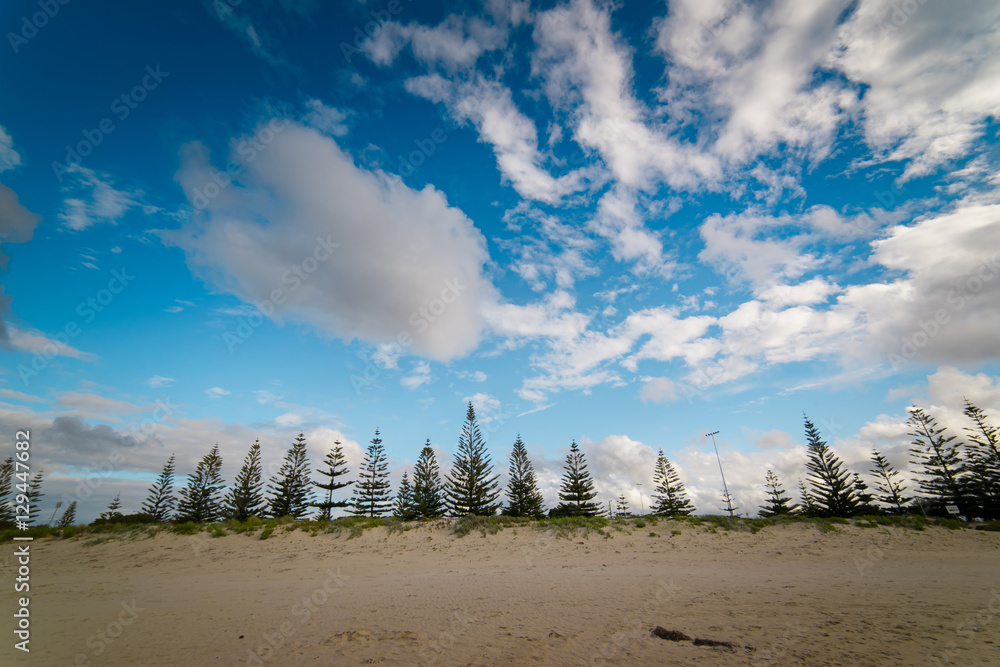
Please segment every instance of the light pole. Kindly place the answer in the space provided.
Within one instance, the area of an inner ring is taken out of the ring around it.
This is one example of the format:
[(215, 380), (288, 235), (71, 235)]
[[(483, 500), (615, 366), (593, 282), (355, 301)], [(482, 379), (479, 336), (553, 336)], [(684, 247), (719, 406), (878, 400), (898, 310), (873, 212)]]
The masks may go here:
[(713, 447), (716, 453), (722, 479), (724, 486), (725, 499), (727, 504), (727, 510), (729, 513), (730, 517), (734, 516), (734, 509), (732, 506), (732, 500), (728, 490), (721, 461), (721, 458), (718, 452), (716, 441), (714, 436), (721, 432), (717, 430), (705, 435), (712, 437)]

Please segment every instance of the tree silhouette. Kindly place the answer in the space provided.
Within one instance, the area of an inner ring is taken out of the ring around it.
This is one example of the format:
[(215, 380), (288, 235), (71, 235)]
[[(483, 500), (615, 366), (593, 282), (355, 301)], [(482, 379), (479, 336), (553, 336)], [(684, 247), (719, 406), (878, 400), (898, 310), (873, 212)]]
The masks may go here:
[(412, 487), (409, 478), (408, 473), (404, 471), (401, 482), (394, 505), (394, 516), (405, 521), (417, 518), (417, 511)]
[(590, 502), (598, 495), (594, 488), (594, 483), (587, 469), (585, 457), (574, 440), (566, 459), (559, 496), (561, 502), (556, 509), (556, 513), (561, 516), (595, 516), (601, 512), (601, 506), (596, 503)]
[(13, 487), (13, 472), (14, 468), (13, 457), (9, 456), (0, 464), (0, 529), (13, 525), (15, 520), (15, 516), (13, 504), (11, 497), (11, 491)]
[(334, 442), (334, 447), (327, 455), (324, 461), (325, 470), (321, 469), (316, 472), (329, 478), (327, 482), (312, 482), (315, 486), (326, 491), (326, 499), (313, 505), (320, 509), (319, 520), (329, 520), (332, 515), (331, 509), (348, 507), (351, 503), (347, 500), (333, 501), (333, 492), (355, 483), (351, 481), (337, 481), (337, 478), (349, 473), (346, 467), (346, 459), (343, 453), (341, 444), (339, 440)]
[(122, 517), (122, 513), (120, 511), (121, 505), (120, 492), (112, 500), (109, 504), (106, 511), (99, 516), (99, 519), (106, 520), (113, 520)]
[(63, 529), (73, 525), (76, 519), (76, 513), (77, 501), (73, 500), (62, 515), (57, 524), (60, 529)]
[(379, 431), (377, 427), (362, 463), (359, 478), (353, 491), (351, 513), (360, 516), (379, 517), (391, 511), (393, 503), (390, 493), (390, 487), (387, 470), (388, 466), (386, 456), (379, 437)]
[(194, 473), (189, 475), (187, 486), (179, 491), (180, 497), (177, 508), (177, 520), (181, 522), (207, 523), (219, 520), (222, 515), (221, 490), (225, 488), (221, 476), (222, 459), (217, 443), (209, 453), (200, 460)]
[(966, 450), (968, 454), (969, 491), (978, 507), (977, 514), (985, 519), (1000, 519), (1000, 429), (992, 425), (984, 411), (966, 399), (964, 413), (973, 423), (972, 427), (964, 428), (969, 434)]
[(282, 464), (275, 476), (270, 479), (268, 489), (273, 494), (269, 502), (271, 515), (275, 517), (291, 516), (298, 519), (307, 515), (313, 499), (312, 484), (310, 478), (310, 468), (307, 453), (307, 444), (303, 433), (299, 433), (287, 451)]
[(872, 461), (875, 466), (875, 489), (877, 493), (875, 500), (887, 506), (886, 511), (893, 514), (905, 514), (905, 507), (913, 498), (905, 495), (906, 489), (904, 482), (899, 477), (899, 473), (882, 453), (873, 447)]
[(913, 457), (912, 462), (920, 467), (918, 483), (920, 490), (933, 502), (933, 510), (941, 514), (945, 509), (945, 505), (952, 504), (957, 506), (962, 514), (969, 514), (972, 509), (965, 482), (966, 468), (954, 436), (946, 436), (946, 428), (937, 426), (936, 420), (921, 409), (914, 407), (910, 413), (908, 423), (913, 430), (908, 434), (914, 438), (910, 451)]
[(654, 470), (654, 491), (652, 496), (654, 500), (652, 510), (654, 514), (661, 516), (677, 517), (690, 515), (694, 509), (687, 496), (683, 485), (678, 474), (669, 460), (660, 448)]
[(859, 501), (851, 472), (843, 468), (843, 463), (821, 438), (819, 432), (809, 419), (805, 416), (805, 427), (808, 448), (807, 477), (810, 487), (807, 495), (802, 498), (808, 513), (821, 517), (850, 517), (858, 513)]
[(761, 517), (768, 517), (791, 514), (795, 511), (796, 506), (791, 503), (791, 498), (785, 494), (784, 490), (778, 477), (774, 471), (769, 469), (765, 478), (765, 484), (767, 491), (767, 504), (760, 507), (759, 513)]
[(245, 521), (252, 516), (262, 516), (265, 512), (266, 503), (262, 490), (262, 475), (260, 440), (256, 440), (251, 446), (240, 470), (235, 479), (232, 487), (226, 497), (224, 503), (226, 515), (240, 521)]
[(44, 475), (44, 469), (40, 469), (31, 479), (27, 494), (29, 504), (28, 523), (35, 526), (35, 520), (40, 512), (40, 508), (41, 500), (44, 495), (41, 491), (41, 485)]
[(473, 405), (469, 401), (465, 420), (450, 474), (446, 476), (445, 499), (449, 512), (455, 516), (471, 515), (494, 516), (501, 505), (495, 502), (500, 494), (498, 486), (499, 475), (493, 475), (493, 467), (478, 426)]
[(433, 518), (442, 516), (445, 512), (445, 503), (443, 495), (443, 488), (438, 463), (428, 438), (425, 445), (421, 450), (419, 457), (413, 471), (413, 490), (415, 509), (418, 517)]
[(535, 474), (524, 443), (518, 434), (511, 453), (507, 491), (508, 504), (502, 513), (506, 515), (520, 517), (540, 517), (544, 515), (543, 498), (538, 488)]
[(631, 516), (628, 502), (624, 494), (622, 492), (617, 500), (614, 516), (616, 518), (627, 518)]
[(156, 522), (163, 523), (169, 521), (175, 508), (176, 500), (173, 494), (173, 483), (175, 472), (175, 455), (171, 454), (156, 481), (149, 489), (148, 496), (141, 507), (142, 512), (151, 516)]

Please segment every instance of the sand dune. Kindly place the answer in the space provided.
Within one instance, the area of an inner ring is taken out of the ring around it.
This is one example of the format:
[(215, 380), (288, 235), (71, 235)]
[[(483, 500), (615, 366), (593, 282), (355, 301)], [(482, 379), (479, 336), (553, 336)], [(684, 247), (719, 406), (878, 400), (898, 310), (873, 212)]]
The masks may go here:
[[(1000, 532), (843, 528), (828, 534), (806, 525), (771, 527), (754, 534), (664, 524), (601, 534), (580, 531), (570, 540), (522, 526), (484, 537), (476, 533), (457, 539), (441, 522), (391, 534), (384, 528), (369, 529), (360, 537), (278, 531), (266, 542), (243, 534), (214, 538), (160, 534), (151, 538), (84, 546), (84, 540), (40, 540), (33, 543), (31, 607), (33, 628), (31, 660), (15, 654), (15, 665), (359, 665), (363, 664), (516, 665), (638, 664), (758, 665), (998, 665), (1000, 656)], [(654, 626), (733, 644), (735, 649), (707, 647), (650, 636)], [(11, 596), (6, 595), (3, 612), (14, 611)], [(5, 588), (13, 576), (4, 569)]]

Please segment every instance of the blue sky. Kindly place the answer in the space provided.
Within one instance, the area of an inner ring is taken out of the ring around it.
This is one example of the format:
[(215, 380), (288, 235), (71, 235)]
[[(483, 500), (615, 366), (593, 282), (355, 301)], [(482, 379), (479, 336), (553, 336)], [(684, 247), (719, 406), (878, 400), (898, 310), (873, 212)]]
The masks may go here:
[(455, 450), (466, 401), (476, 404), (498, 472), (519, 432), (527, 444), (551, 503), (571, 440), (582, 443), (604, 501), (623, 493), (648, 507), (656, 449), (674, 460), (700, 512), (718, 511), (721, 482), (707, 432), (715, 429), (736, 502), (752, 514), (763, 499), (763, 474), (773, 467), (791, 492), (803, 474), (802, 412), (812, 417), (848, 465), (865, 473), (873, 444), (907, 470), (906, 406), (921, 404), (958, 429), (963, 396), (996, 414), (1000, 403), (1000, 180), (997, 176), (1000, 97), (1000, 9), (994, 3), (780, 2), (447, 2), (246, 2), (4, 4), (0, 74), (0, 226), (3, 232), (0, 420), (6, 432), (31, 428), (35, 465), (47, 469), (45, 508), (76, 499), (89, 520), (120, 490), (126, 511), (135, 511), (169, 453), (177, 453), (179, 482), (217, 441), (230, 480), (256, 437), (271, 467), (301, 430), (317, 463), (338, 438), (355, 469), (375, 428), (380, 427), (396, 480), (429, 437), (446, 469)]

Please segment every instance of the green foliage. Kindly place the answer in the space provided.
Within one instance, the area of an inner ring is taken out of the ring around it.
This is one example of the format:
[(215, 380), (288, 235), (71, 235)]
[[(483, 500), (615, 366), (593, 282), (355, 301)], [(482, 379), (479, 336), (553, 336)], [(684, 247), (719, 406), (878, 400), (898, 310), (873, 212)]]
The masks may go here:
[(591, 502), (597, 495), (592, 478), (587, 470), (585, 457), (574, 440), (571, 445), (570, 451), (566, 458), (559, 496), (561, 502), (556, 509), (560, 516), (595, 516), (602, 510), (598, 504)]
[(654, 470), (654, 490), (653, 494), (654, 504), (652, 508), (653, 513), (661, 516), (678, 517), (690, 515), (694, 509), (687, 495), (684, 487), (673, 465), (660, 448)]
[(508, 500), (508, 504), (503, 510), (503, 515), (518, 517), (534, 517), (539, 518), (544, 515), (543, 498), (538, 488), (535, 473), (525, 446), (518, 433), (511, 454), (509, 468), (509, 480), (506, 493)]
[(155, 517), (157, 522), (164, 523), (171, 519), (176, 505), (176, 499), (173, 494), (173, 484), (175, 472), (175, 455), (171, 454), (154, 484), (150, 487), (147, 498), (141, 506), (142, 512)]
[(266, 540), (271, 536), (274, 531), (275, 525), (266, 525), (262, 531), (259, 538), (261, 540)]
[(28, 523), (35, 526), (35, 519), (39, 516), (41, 500), (44, 495), (41, 491), (41, 486), (44, 475), (44, 469), (40, 469), (31, 479), (29, 489), (27, 494), (29, 504)]
[(1000, 519), (1000, 429), (990, 423), (984, 411), (966, 399), (964, 413), (974, 425), (964, 429), (970, 434), (966, 446), (968, 457), (967, 469), (969, 474), (968, 485), (969, 491), (975, 502), (977, 515), (987, 519)]
[(319, 520), (329, 520), (332, 515), (332, 509), (348, 507), (351, 503), (347, 500), (333, 500), (333, 493), (354, 483), (354, 481), (337, 481), (337, 478), (346, 475), (349, 471), (346, 466), (346, 459), (343, 453), (341, 442), (336, 440), (333, 448), (327, 455), (324, 461), (325, 468), (316, 471), (329, 479), (325, 482), (314, 481), (313, 485), (327, 492), (325, 500), (312, 504), (320, 510), (319, 515)]
[(127, 515), (123, 515), (118, 512), (110, 516), (102, 515), (87, 526), (90, 529), (100, 529), (109, 527), (113, 528), (140, 525), (154, 524), (157, 523), (153, 516), (143, 513), (138, 513)]
[(61, 536), (64, 538), (71, 538), (81, 531), (81, 527), (74, 525), (68, 525), (61, 528)]
[(413, 489), (409, 480), (408, 473), (404, 471), (401, 482), (394, 505), (394, 517), (400, 520), (412, 520), (419, 517), (414, 497)]
[(225, 536), (227, 532), (224, 525), (216, 523), (209, 526), (209, 533), (211, 537), (216, 538)]
[(192, 521), (185, 521), (187, 522), (178, 523), (173, 526), (173, 532), (182, 535), (195, 535), (202, 531), (202, 526)]
[(107, 510), (98, 517), (99, 522), (101, 520), (108, 522), (113, 522), (120, 518), (123, 515), (118, 511), (121, 506), (120, 492), (112, 500), (109, 504)]
[(225, 497), (224, 506), (226, 516), (242, 522), (247, 520), (251, 517), (263, 514), (265, 506), (265, 500), (262, 490), (261, 448), (258, 439), (251, 446), (241, 468), (236, 477), (233, 485)]
[(71, 526), (75, 523), (77, 502), (78, 501), (73, 500), (64, 512), (57, 523), (57, 528), (64, 529)]
[(614, 514), (614, 518), (629, 518), (631, 515), (628, 502), (623, 493), (621, 493), (617, 500)]
[(224, 486), (221, 476), (222, 458), (219, 452), (218, 443), (212, 449), (198, 464), (195, 472), (189, 475), (187, 487), (180, 490), (180, 497), (177, 508), (177, 520), (181, 522), (208, 523), (218, 520), (222, 515), (221, 493)]
[(282, 466), (269, 482), (268, 489), (272, 495), (269, 502), (269, 513), (275, 517), (290, 516), (298, 519), (307, 515), (313, 500), (313, 495), (306, 441), (304, 434), (300, 433), (295, 439), (285, 455)]
[(444, 494), (438, 463), (428, 438), (413, 469), (413, 493), (417, 516), (423, 518), (435, 518), (445, 515), (445, 505)]
[(13, 457), (9, 456), (0, 464), (0, 528), (13, 526), (15, 521), (14, 506), (12, 495), (14, 466)]
[(905, 485), (899, 477), (899, 473), (880, 451), (873, 447), (872, 461), (875, 465), (876, 489), (879, 495), (875, 495), (875, 500), (885, 505), (888, 512), (895, 514), (901, 514), (905, 512), (905, 506), (914, 499), (905, 495), (906, 491)]
[(810, 515), (822, 517), (848, 517), (856, 515), (859, 511), (860, 505), (851, 472), (845, 469), (842, 462), (821, 438), (819, 432), (806, 416), (805, 425), (808, 446), (807, 477), (810, 486), (807, 492), (803, 486), (805, 512)]
[(379, 437), (379, 430), (377, 427), (361, 467), (360, 478), (353, 491), (352, 506), (349, 512), (357, 516), (379, 517), (391, 511), (392, 507), (392, 501), (387, 470), (388, 466), (386, 456)]
[(759, 513), (761, 517), (768, 517), (778, 515), (794, 513), (798, 506), (791, 504), (791, 498), (786, 495), (778, 477), (773, 470), (768, 470), (765, 479), (765, 484), (767, 491), (767, 505), (761, 505)]
[(910, 413), (908, 423), (913, 430), (908, 434), (914, 437), (910, 451), (913, 458), (912, 463), (920, 467), (918, 484), (921, 491), (932, 503), (932, 513), (943, 513), (944, 505), (953, 504), (957, 506), (962, 514), (970, 514), (974, 507), (967, 494), (966, 475), (966, 466), (954, 436), (946, 436), (946, 428), (938, 426), (934, 418), (919, 408), (913, 408)]
[(477, 423), (473, 405), (469, 401), (465, 420), (450, 474), (445, 476), (445, 500), (449, 513), (455, 516), (473, 515), (486, 516), (495, 515), (501, 505), (496, 502), (500, 494), (498, 482), (499, 476), (493, 474), (493, 466)]

